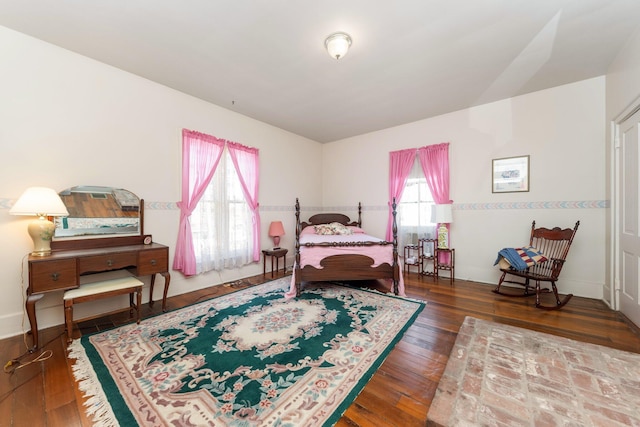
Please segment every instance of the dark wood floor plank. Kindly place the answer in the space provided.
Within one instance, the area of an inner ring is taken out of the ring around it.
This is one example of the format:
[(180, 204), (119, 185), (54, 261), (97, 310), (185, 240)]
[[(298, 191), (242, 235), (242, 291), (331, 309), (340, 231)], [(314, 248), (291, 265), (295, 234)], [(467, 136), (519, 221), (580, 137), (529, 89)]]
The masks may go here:
[[(71, 403), (75, 408), (75, 397), (74, 388), (67, 385), (74, 382), (74, 378), (69, 375), (66, 358), (66, 339), (61, 333), (59, 337), (55, 339), (45, 347), (45, 351), (50, 351), (50, 359), (42, 363), (47, 363), (47, 368), (43, 369), (44, 379), (44, 389), (46, 396), (45, 405), (45, 409), (48, 414), (55, 412), (58, 408), (65, 407)], [(49, 352), (44, 354), (48, 356)]]
[[(84, 420), (79, 416), (78, 408), (75, 400), (64, 405), (55, 408), (47, 412), (47, 427), (82, 427), (84, 422), (88, 422), (85, 418)], [(85, 425), (91, 425), (90, 424), (84, 424)]]
[[(44, 393), (42, 367), (43, 362), (37, 362), (24, 367), (15, 373), (19, 385), (16, 389), (14, 395), (15, 395), (12, 419), (12, 426), (44, 426), (47, 424), (45, 408), (45, 395)], [(71, 388), (74, 384), (66, 384)]]
[[(447, 280), (434, 281), (412, 273), (404, 278), (408, 297), (427, 301), (425, 308), (336, 425), (340, 427), (373, 426), (424, 426), (428, 410), (447, 362), (459, 329), (466, 315), (633, 352), (640, 353), (640, 331), (621, 315), (611, 310), (601, 301), (576, 297), (560, 310), (551, 312), (535, 309), (533, 299), (503, 297), (492, 293), (493, 286), (457, 280), (452, 287)], [(41, 331), (41, 342), (55, 353), (50, 359), (28, 365), (12, 374), (5, 374), (0, 381), (0, 424), (11, 426), (87, 426), (92, 425), (84, 412), (82, 395), (75, 385), (71, 371), (71, 360), (67, 360), (62, 326)], [(199, 302), (260, 283), (266, 280), (260, 275), (231, 284), (212, 287), (170, 298), (168, 304), (169, 310)], [(127, 312), (79, 323), (73, 330), (76, 335), (96, 331), (129, 322)], [(25, 353), (26, 348), (21, 336), (0, 340), (0, 355), (4, 363)], [(161, 314), (160, 303), (150, 308), (146, 303), (141, 314), (145, 317)], [(28, 354), (22, 360), (25, 364), (39, 354)]]
[(22, 335), (10, 338), (0, 341), (0, 354), (4, 355), (1, 361), (6, 370), (0, 382), (0, 420), (12, 420), (16, 396), (14, 390), (21, 385), (22, 382), (19, 375), (12, 371), (13, 367), (13, 363), (11, 359), (15, 358), (27, 349), (23, 343)]

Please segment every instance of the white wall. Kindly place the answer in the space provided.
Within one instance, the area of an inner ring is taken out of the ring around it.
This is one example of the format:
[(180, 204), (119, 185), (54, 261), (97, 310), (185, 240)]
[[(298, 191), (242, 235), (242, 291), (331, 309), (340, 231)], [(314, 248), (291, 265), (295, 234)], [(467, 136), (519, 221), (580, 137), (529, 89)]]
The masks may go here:
[[(0, 152), (3, 164), (0, 170), (0, 266), (4, 277), (0, 284), (0, 338), (22, 332), (23, 296), (21, 279), (28, 280), (23, 263), (33, 244), (25, 231), (29, 218), (8, 216), (8, 209), (28, 186), (41, 185), (60, 190), (76, 185), (104, 185), (127, 188), (146, 200), (145, 231), (152, 234), (155, 241), (169, 245), (172, 263), (179, 217), (175, 204), (180, 198), (181, 166), (181, 128), (192, 129), (260, 149), (260, 195), (263, 248), (272, 247), (267, 231), (269, 222), (274, 219), (283, 220), (287, 233), (280, 244), (293, 251), (295, 217), (292, 210), (297, 196), (309, 206), (320, 206), (321, 162), (303, 162), (299, 160), (321, 157), (321, 144), (292, 134), (122, 71), (5, 28), (0, 26)], [(201, 275), (188, 279), (173, 270), (169, 296), (263, 272), (261, 262), (245, 268)], [(47, 296), (36, 304), (40, 329), (64, 322), (60, 292)], [(83, 303), (77, 310), (80, 316), (87, 311), (95, 312), (96, 308)], [(107, 308), (110, 304), (105, 301), (98, 304)], [(162, 293), (156, 290), (156, 300)], [(25, 330), (30, 327), (25, 319)]]
[[(628, 41), (626, 45), (616, 57), (610, 67), (606, 76), (606, 119), (608, 128), (607, 133), (606, 161), (607, 171), (607, 198), (616, 201), (613, 192), (613, 174), (612, 159), (614, 154), (611, 122), (616, 120), (627, 108), (633, 105), (640, 105), (640, 29)], [(614, 274), (615, 264), (613, 247), (615, 243), (613, 237), (613, 222), (610, 214), (607, 218), (607, 233), (606, 237), (607, 257), (608, 262), (606, 275), (608, 279), (604, 292), (604, 298), (612, 307), (616, 305), (613, 291), (615, 280)]]
[[(560, 291), (587, 297), (601, 298), (605, 275), (604, 241), (606, 205), (604, 152), (605, 148), (605, 78), (600, 77), (460, 111), (323, 145), (323, 206), (351, 207), (361, 200), (366, 207), (363, 220), (366, 229), (383, 237), (387, 221), (388, 179), (388, 152), (450, 141), (451, 197), (454, 202), (454, 220), (451, 231), (451, 244), (456, 250), (456, 277), (495, 284), (499, 276), (497, 268), (493, 264), (499, 249), (527, 244), (531, 222), (535, 220), (539, 226), (572, 227), (578, 219), (581, 224), (559, 283)], [(492, 158), (531, 155), (530, 192), (494, 194), (490, 191)]]

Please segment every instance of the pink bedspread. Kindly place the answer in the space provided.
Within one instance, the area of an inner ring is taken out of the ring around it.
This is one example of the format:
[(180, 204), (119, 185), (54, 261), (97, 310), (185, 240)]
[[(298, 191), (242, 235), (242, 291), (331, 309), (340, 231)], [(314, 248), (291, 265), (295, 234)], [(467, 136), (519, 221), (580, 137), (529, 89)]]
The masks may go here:
[[(308, 234), (300, 236), (300, 249), (301, 269), (308, 265), (318, 268), (323, 268), (320, 264), (321, 260), (332, 255), (355, 254), (365, 255), (371, 257), (374, 261), (373, 268), (385, 262), (393, 266), (393, 245), (353, 246), (309, 247), (301, 246), (307, 243), (337, 242), (341, 243), (354, 242), (379, 242), (384, 240), (361, 233), (356, 233), (351, 235), (324, 235)], [(286, 298), (296, 297), (295, 278), (295, 265), (294, 268), (289, 291), (284, 294)], [(405, 296), (404, 282), (402, 273), (403, 269), (398, 258), (400, 275), (399, 276), (398, 291), (400, 296)]]

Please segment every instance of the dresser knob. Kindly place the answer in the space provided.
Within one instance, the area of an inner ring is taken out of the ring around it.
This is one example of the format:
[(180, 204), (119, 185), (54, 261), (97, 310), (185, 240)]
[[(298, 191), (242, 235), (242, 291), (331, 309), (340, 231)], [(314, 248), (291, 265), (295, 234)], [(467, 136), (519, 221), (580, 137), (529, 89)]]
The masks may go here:
[(59, 277), (59, 273), (53, 273), (52, 272), (51, 277), (53, 281), (57, 281)]
[(151, 261), (151, 265), (154, 266), (156, 266), (157, 262), (155, 259), (152, 259)]
[(113, 262), (110, 258), (107, 262), (107, 264), (109, 267), (113, 266), (114, 263)]

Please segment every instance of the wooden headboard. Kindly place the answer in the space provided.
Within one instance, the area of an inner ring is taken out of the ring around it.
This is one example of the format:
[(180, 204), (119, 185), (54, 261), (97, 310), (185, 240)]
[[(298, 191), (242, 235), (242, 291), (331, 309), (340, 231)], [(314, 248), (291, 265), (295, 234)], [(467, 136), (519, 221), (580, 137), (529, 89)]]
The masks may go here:
[[(361, 219), (361, 202), (358, 205), (358, 221), (353, 221), (346, 215), (338, 213), (321, 213), (313, 215), (309, 218), (307, 222), (300, 222), (300, 231), (309, 226), (337, 222), (347, 226), (354, 226), (361, 227), (362, 222)], [(300, 207), (298, 200), (296, 198), (296, 215), (299, 219)]]

